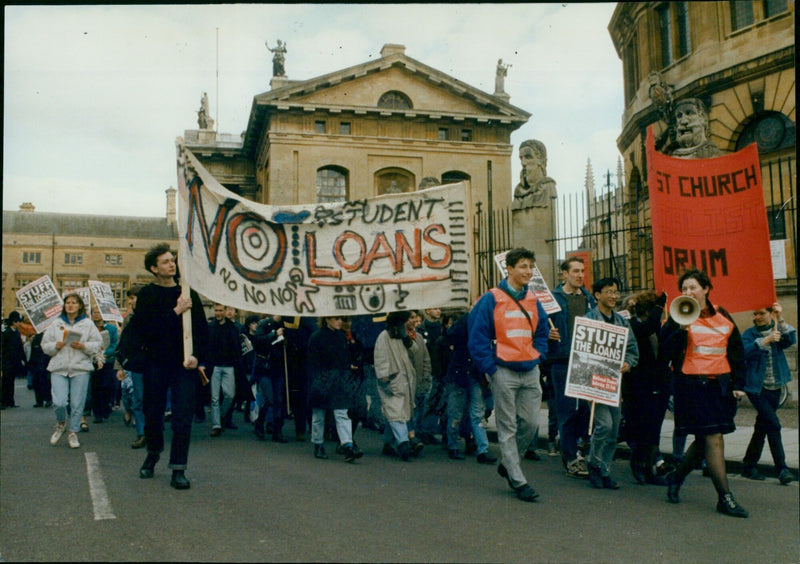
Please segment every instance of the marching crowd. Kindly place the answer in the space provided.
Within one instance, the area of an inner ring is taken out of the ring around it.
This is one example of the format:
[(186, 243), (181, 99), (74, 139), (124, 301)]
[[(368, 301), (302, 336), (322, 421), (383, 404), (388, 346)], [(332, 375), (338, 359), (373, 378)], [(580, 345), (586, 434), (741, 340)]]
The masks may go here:
[[(335, 454), (350, 464), (365, 456), (356, 441), (358, 426), (383, 433), (383, 455), (407, 462), (420, 456), (426, 446), (440, 444), (455, 462), (474, 452), (478, 464), (493, 465), (521, 501), (535, 501), (539, 495), (519, 464), (522, 458), (538, 460), (539, 413), (543, 398), (548, 405), (547, 454), (561, 457), (567, 477), (585, 479), (591, 487), (616, 491), (620, 486), (612, 475), (612, 462), (619, 440), (631, 446), (630, 469), (637, 483), (666, 486), (667, 500), (678, 504), (680, 487), (691, 471), (703, 466), (718, 495), (717, 511), (744, 518), (748, 512), (733, 498), (726, 476), (723, 435), (732, 432), (737, 401), (746, 395), (757, 411), (755, 429), (744, 459), (744, 477), (764, 480), (756, 466), (767, 440), (780, 483), (787, 484), (795, 478), (786, 465), (777, 413), (780, 390), (792, 378), (783, 350), (796, 343), (796, 331), (783, 320), (780, 303), (753, 312), (753, 325), (741, 334), (726, 310), (710, 301), (712, 282), (702, 270), (686, 270), (679, 279), (678, 291), (693, 298), (701, 308), (698, 318), (684, 326), (665, 315), (666, 295), (648, 291), (629, 295), (618, 305), (620, 282), (604, 277), (585, 289), (583, 260), (572, 256), (561, 265), (562, 282), (551, 292), (561, 310), (549, 316), (528, 286), (533, 273), (534, 253), (520, 247), (505, 257), (509, 275), (468, 309), (442, 311), (438, 308), (373, 315), (282, 318), (276, 315), (249, 315), (240, 324), (235, 308), (215, 303), (212, 319), (207, 320), (198, 294), (182, 292), (176, 276), (175, 258), (167, 245), (158, 245), (145, 256), (145, 269), (154, 275), (154, 283), (130, 289), (123, 326), (107, 322), (75, 293), (65, 295), (62, 315), (41, 334), (35, 334), (16, 311), (8, 315), (2, 334), (2, 409), (14, 407), (14, 378), (27, 376), (38, 407), (53, 407), (57, 424), (49, 442), (56, 446), (65, 432), (70, 448), (80, 448), (79, 433), (89, 431), (88, 416), (97, 425), (107, 422), (114, 408), (122, 407), (125, 425), (135, 429), (131, 448), (147, 451), (139, 476), (151, 479), (164, 447), (164, 424), (170, 423), (172, 431), (169, 461), (174, 489), (191, 487), (185, 475), (192, 423), (208, 422), (210, 436), (223, 440), (226, 430), (238, 428), (233, 416), (238, 413), (257, 439), (286, 443), (285, 422), (293, 420), (295, 440), (312, 442), (314, 458), (329, 459), (326, 442), (335, 442)], [(575, 318), (584, 317), (624, 328), (629, 333), (621, 370), (621, 407), (593, 403), (565, 395)], [(674, 410), (676, 446), (669, 460), (658, 451), (662, 423), (669, 407)], [(490, 453), (485, 421), (494, 414), (500, 459)], [(192, 329), (193, 350), (184, 355), (184, 326)], [(695, 438), (684, 454), (683, 443), (689, 434)]]

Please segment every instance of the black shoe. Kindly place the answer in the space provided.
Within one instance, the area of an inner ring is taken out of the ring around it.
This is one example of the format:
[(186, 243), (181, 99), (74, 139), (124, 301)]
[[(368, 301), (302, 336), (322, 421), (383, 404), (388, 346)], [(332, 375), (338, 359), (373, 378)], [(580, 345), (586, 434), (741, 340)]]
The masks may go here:
[(52, 401), (45, 401), (44, 403), (44, 407), (47, 408), (52, 407)]
[(393, 457), (398, 455), (397, 451), (390, 445), (385, 443), (382, 449), (382, 455), (390, 457)]
[(506, 479), (510, 488), (516, 491), (515, 487), (511, 481), (509, 475), (505, 467), (502, 463), (497, 466), (497, 472), (501, 477)]
[(588, 468), (589, 475), (588, 476), (589, 482), (592, 487), (599, 489), (603, 489), (603, 477), (600, 468), (595, 467), (590, 464)]
[(266, 436), (263, 424), (258, 421), (256, 421), (254, 427), (254, 432), (256, 436), (259, 440), (265, 440)]
[(759, 472), (755, 467), (749, 467), (743, 469), (741, 473), (742, 476), (748, 479), (759, 481), (763, 481), (766, 479), (764, 475)]
[(218, 427), (213, 427), (210, 433), (211, 438), (212, 437), (219, 437), (222, 433), (222, 428)]
[(531, 487), (527, 484), (526, 484), (515, 489), (518, 499), (528, 502), (534, 502), (540, 495)]
[(429, 445), (437, 445), (442, 444), (442, 441), (430, 433), (420, 434), (420, 439), (424, 444)]
[(473, 439), (467, 439), (465, 445), (465, 453), (466, 455), (470, 455), (476, 452), (477, 450), (477, 444), (475, 440)]
[(455, 460), (465, 460), (465, 456), (457, 449), (448, 449), (448, 455), (450, 459)]
[(96, 424), (100, 424), (104, 423), (104, 418), (100, 417), (96, 417), (93, 422)]
[(351, 444), (343, 445), (343, 451), (345, 458), (345, 462), (351, 463), (355, 461), (359, 457)]
[(616, 490), (620, 489), (620, 485), (615, 481), (608, 476), (602, 476), (602, 485), (604, 489), (609, 489)]
[(535, 450), (527, 450), (525, 453), (524, 458), (528, 460), (537, 461), (541, 461), (541, 458)]
[(319, 444), (315, 444), (314, 447), (314, 454), (315, 458), (320, 459), (327, 459), (329, 458), (325, 450), (324, 445)]
[(186, 478), (183, 470), (173, 470), (172, 477), (170, 483), (171, 487), (180, 490), (190, 489), (190, 481)]
[(420, 440), (415, 437), (409, 439), (409, 446), (411, 450), (411, 456), (416, 457), (420, 455), (424, 447), (424, 443)]
[(400, 458), (404, 461), (409, 461), (409, 460), (413, 453), (413, 451), (410, 445), (409, 441), (404, 441), (399, 443), (397, 448)]
[(631, 460), (630, 467), (634, 478), (638, 484), (643, 485), (647, 483), (647, 477), (641, 465), (633, 460)]
[(276, 442), (284, 444), (288, 443), (288, 439), (286, 439), (283, 435), (279, 433), (272, 434), (272, 438), (273, 442)]
[(145, 460), (140, 469), (139, 473), (139, 477), (143, 479), (148, 479), (153, 478), (154, 474), (154, 469), (156, 464), (159, 460), (160, 456), (157, 454), (148, 454)]
[(787, 485), (794, 480), (794, 476), (791, 471), (787, 468), (783, 468), (780, 472), (778, 478), (779, 482), (783, 485)]
[(673, 471), (666, 475), (665, 479), (667, 487), (667, 497), (669, 502), (676, 504), (680, 502), (679, 493), (680, 488), (683, 482), (683, 478), (679, 475), (677, 471)]
[(138, 436), (136, 440), (131, 444), (131, 448), (133, 449), (137, 449), (142, 448), (146, 446), (146, 440), (144, 436)]
[(736, 501), (731, 493), (729, 492), (720, 497), (717, 506), (717, 511), (726, 515), (742, 518), (748, 518), (748, 512), (740, 505)]
[(491, 465), (496, 463), (498, 459), (492, 456), (488, 453), (481, 453), (477, 455), (476, 462), (480, 464), (484, 464)]

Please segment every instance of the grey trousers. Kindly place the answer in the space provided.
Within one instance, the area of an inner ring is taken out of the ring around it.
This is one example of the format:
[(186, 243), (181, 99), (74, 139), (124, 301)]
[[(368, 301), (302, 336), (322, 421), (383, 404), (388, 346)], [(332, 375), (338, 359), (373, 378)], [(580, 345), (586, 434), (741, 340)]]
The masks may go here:
[(491, 386), (494, 398), (494, 408), (496, 425), (501, 455), (501, 462), (508, 472), (509, 478), (514, 487), (524, 486), (527, 482), (520, 465), (520, 452), (524, 452), (537, 432), (542, 395), (539, 365), (529, 372), (515, 372), (500, 365), (491, 379)]
[(617, 438), (620, 424), (621, 414), (621, 409), (596, 402), (593, 423), (593, 431), (591, 437), (591, 445), (588, 460), (588, 464), (600, 469), (602, 476), (610, 476), (612, 462), (617, 446)]

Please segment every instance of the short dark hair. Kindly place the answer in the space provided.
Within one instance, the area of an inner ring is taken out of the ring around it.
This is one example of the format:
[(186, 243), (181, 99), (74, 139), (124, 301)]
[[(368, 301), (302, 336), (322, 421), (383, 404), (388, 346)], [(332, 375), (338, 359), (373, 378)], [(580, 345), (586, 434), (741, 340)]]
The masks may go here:
[(605, 277), (595, 281), (592, 285), (592, 294), (601, 293), (604, 288), (616, 285), (619, 290), (620, 285), (620, 281), (615, 277)]
[(135, 284), (131, 286), (131, 287), (127, 292), (127, 297), (137, 296), (140, 290), (142, 289), (143, 285), (141, 284)]
[(159, 256), (172, 251), (167, 243), (161, 243), (152, 247), (146, 254), (144, 258), (144, 265), (146, 270), (150, 273), (152, 273), (151, 268), (157, 266), (157, 260)]
[(713, 287), (709, 278), (706, 272), (696, 268), (691, 268), (683, 271), (678, 279), (678, 289), (680, 292), (684, 281), (690, 278), (695, 279), (702, 288), (712, 289)]
[(528, 259), (535, 263), (535, 256), (534, 252), (528, 249), (521, 247), (510, 250), (506, 256), (506, 267), (513, 268), (521, 259)]
[(574, 262), (580, 262), (581, 264), (585, 264), (583, 258), (576, 256), (572, 256), (563, 261), (560, 266), (560, 270), (564, 272), (568, 272), (570, 268), (570, 264)]

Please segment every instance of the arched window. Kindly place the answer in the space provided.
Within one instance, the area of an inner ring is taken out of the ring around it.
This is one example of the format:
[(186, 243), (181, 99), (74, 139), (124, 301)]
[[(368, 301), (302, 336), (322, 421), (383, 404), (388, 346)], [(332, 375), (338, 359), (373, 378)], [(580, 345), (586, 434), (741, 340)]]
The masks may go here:
[(756, 141), (760, 155), (771, 152), (795, 146), (796, 126), (789, 118), (779, 112), (766, 112), (756, 118), (744, 128), (737, 141), (736, 149), (739, 150)]
[(317, 203), (339, 202), (346, 201), (348, 197), (348, 171), (343, 168), (335, 166), (326, 166), (318, 169), (316, 185), (317, 193)]
[(379, 108), (396, 109), (412, 109), (413, 107), (410, 98), (400, 91), (388, 91), (380, 97), (377, 105)]
[(459, 182), (463, 180), (471, 180), (471, 176), (465, 172), (453, 170), (454, 171), (449, 171), (442, 174), (442, 184), (448, 184), (455, 183)]
[(413, 191), (416, 184), (415, 179), (413, 174), (406, 170), (398, 168), (388, 168), (378, 171), (375, 175), (375, 184), (377, 195), (400, 193)]

